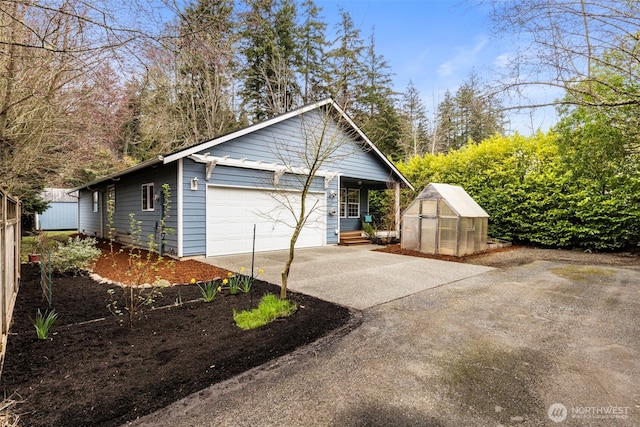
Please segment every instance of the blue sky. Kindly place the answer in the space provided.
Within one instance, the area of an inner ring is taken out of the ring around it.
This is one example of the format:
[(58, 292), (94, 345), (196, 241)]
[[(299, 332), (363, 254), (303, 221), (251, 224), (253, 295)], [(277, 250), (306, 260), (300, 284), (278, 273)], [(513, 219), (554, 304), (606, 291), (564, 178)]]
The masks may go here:
[[(395, 90), (404, 92), (410, 79), (419, 91), (430, 114), (434, 112), (446, 89), (453, 93), (474, 70), (486, 83), (492, 80), (492, 69), (501, 64), (505, 56), (512, 55), (516, 47), (507, 39), (497, 39), (491, 36), (492, 27), (488, 15), (488, 6), (481, 6), (474, 2), (451, 0), (316, 0), (316, 4), (322, 8), (321, 14), (329, 25), (327, 34), (333, 34), (335, 24), (340, 21), (340, 8), (349, 12), (363, 39), (368, 39), (374, 26), (377, 52), (384, 56), (394, 72)], [(552, 109), (532, 113), (518, 114), (509, 112), (510, 130), (516, 130), (523, 134), (529, 134), (538, 129), (546, 130), (555, 123), (556, 117)]]

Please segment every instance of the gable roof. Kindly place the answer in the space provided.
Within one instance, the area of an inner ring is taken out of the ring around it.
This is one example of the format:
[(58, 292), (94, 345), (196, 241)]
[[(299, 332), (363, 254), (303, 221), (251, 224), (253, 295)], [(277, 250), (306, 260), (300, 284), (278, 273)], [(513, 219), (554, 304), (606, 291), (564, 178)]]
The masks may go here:
[(78, 196), (77, 191), (73, 191), (67, 188), (45, 188), (41, 193), (42, 199), (49, 202), (78, 202)]
[(439, 198), (445, 199), (451, 208), (461, 217), (490, 217), (487, 213), (462, 187), (448, 184), (438, 183), (431, 183), (417, 196), (416, 200), (424, 199), (431, 200)]
[(271, 126), (284, 121), (293, 117), (299, 116), (314, 110), (322, 108), (331, 108), (339, 116), (344, 120), (348, 127), (352, 129), (369, 151), (373, 153), (390, 169), (397, 179), (409, 188), (414, 189), (411, 184), (394, 165), (373, 143), (352, 120), (331, 98), (313, 103), (279, 115), (272, 118), (220, 136), (212, 139), (201, 142), (189, 147), (181, 149), (166, 155), (155, 157), (132, 167), (82, 186), (74, 189), (82, 189), (129, 173), (152, 165), (160, 163), (167, 164), (192, 155), (212, 147), (222, 144), (226, 142)]

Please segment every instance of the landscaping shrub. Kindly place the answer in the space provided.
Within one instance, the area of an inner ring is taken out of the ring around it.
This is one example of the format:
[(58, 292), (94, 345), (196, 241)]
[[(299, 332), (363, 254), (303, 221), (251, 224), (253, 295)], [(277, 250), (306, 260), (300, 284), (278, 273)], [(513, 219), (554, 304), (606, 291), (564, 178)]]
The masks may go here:
[(479, 143), (473, 143), (444, 155), (426, 155), (398, 165), (399, 170), (415, 185), (416, 192), (405, 191), (403, 201), (405, 207), (429, 182), (440, 182), (462, 186), (489, 214), (489, 235), (514, 242), (552, 247), (573, 247), (596, 250), (638, 249), (640, 236), (639, 180), (630, 175), (621, 174), (597, 181), (580, 175), (572, 163), (560, 153), (558, 136), (552, 133), (539, 133), (531, 137), (513, 136), (496, 136)]
[(59, 244), (56, 250), (52, 253), (51, 260), (51, 267), (56, 274), (67, 275), (79, 275), (90, 269), (91, 263), (102, 253), (96, 246), (96, 240), (92, 238), (84, 238), (76, 237), (74, 238), (69, 238), (65, 244)]

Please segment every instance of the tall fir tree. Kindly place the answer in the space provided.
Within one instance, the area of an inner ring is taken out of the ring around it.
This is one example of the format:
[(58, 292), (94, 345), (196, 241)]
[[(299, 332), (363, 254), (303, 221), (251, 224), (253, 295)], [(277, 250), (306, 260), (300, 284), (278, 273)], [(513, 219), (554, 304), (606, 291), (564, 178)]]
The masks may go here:
[(454, 142), (456, 134), (455, 115), (456, 108), (454, 98), (450, 91), (446, 90), (442, 101), (438, 103), (436, 119), (436, 123), (433, 132), (432, 154), (439, 153), (446, 153), (454, 147)]
[(235, 125), (232, 101), (233, 97), (232, 91), (236, 38), (234, 20), (234, 0), (199, 0), (195, 5), (187, 6), (181, 16), (179, 32), (180, 44), (177, 53), (177, 86), (176, 91), (178, 103), (177, 107), (182, 113), (182, 121), (185, 131), (184, 140), (189, 143), (194, 143), (232, 129)]
[(403, 93), (400, 105), (401, 120), (403, 125), (400, 145), (403, 150), (405, 161), (412, 157), (421, 156), (430, 150), (430, 146), (429, 141), (427, 112), (419, 93), (413, 82), (409, 81), (406, 91)]
[(348, 12), (340, 8), (341, 20), (336, 26), (336, 31), (337, 37), (333, 45), (336, 47), (327, 54), (327, 60), (331, 77), (330, 85), (331, 91), (331, 95), (341, 108), (347, 112), (350, 113), (356, 99), (357, 91), (363, 73), (362, 69), (361, 56), (365, 48), (358, 29), (355, 25), (352, 18)]
[(241, 17), (243, 28), (242, 32), (243, 44), (241, 51), (245, 64), (238, 76), (241, 82), (239, 93), (242, 99), (243, 107), (251, 120), (260, 121), (289, 110), (299, 104), (300, 90), (297, 78), (301, 60), (301, 52), (298, 43), (299, 28), (296, 23), (296, 3), (292, 0), (245, 0), (248, 7)]
[(451, 150), (458, 149), (465, 145), (471, 140), (478, 142), (504, 131), (504, 115), (502, 111), (502, 105), (499, 99), (482, 88), (480, 79), (473, 71), (468, 78), (458, 89), (454, 95), (447, 91), (442, 102), (438, 105), (436, 151), (445, 153)]
[(326, 38), (326, 33), (327, 24), (321, 21), (319, 16), (321, 9), (311, 0), (306, 0), (301, 4), (303, 22), (300, 28), (299, 34), (301, 54), (301, 62), (300, 67), (301, 81), (302, 103), (306, 104), (319, 99), (329, 96), (328, 86), (329, 78), (324, 63), (327, 48), (329, 44)]
[(376, 52), (375, 31), (373, 27), (369, 40), (363, 51), (362, 62), (362, 78), (356, 87), (355, 100), (352, 115), (372, 141), (387, 155), (398, 161), (402, 156), (402, 150), (399, 144), (401, 137), (401, 125), (399, 116), (395, 108), (395, 94), (392, 88), (393, 82), (391, 68), (383, 56)]

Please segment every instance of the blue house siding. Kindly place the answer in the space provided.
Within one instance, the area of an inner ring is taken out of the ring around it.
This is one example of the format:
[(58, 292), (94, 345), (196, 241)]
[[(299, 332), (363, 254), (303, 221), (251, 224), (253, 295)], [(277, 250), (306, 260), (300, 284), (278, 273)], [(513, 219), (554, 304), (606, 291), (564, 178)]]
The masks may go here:
[[(216, 166), (211, 175), (210, 180), (206, 182), (205, 165), (192, 160), (186, 159), (183, 163), (183, 249), (182, 256), (202, 255), (206, 249), (206, 190), (208, 185), (269, 189), (274, 189), (273, 182), (274, 172), (225, 166)], [(333, 205), (337, 210), (337, 200), (329, 196), (329, 189), (324, 190), (324, 177), (316, 177), (311, 187), (312, 192), (327, 192), (327, 211)], [(285, 174), (280, 178), (278, 188), (287, 189), (301, 189), (300, 177)], [(338, 237), (335, 232), (338, 224), (336, 215), (327, 215), (327, 243), (337, 243)], [(191, 181), (194, 177), (198, 179), (198, 190), (191, 190)], [(332, 189), (337, 192), (337, 179), (332, 182)]]
[[(182, 202), (182, 234), (183, 238), (182, 247), (182, 256), (191, 256), (204, 254), (206, 249), (206, 193), (205, 166), (188, 159), (184, 159), (183, 163)], [(198, 190), (191, 190), (191, 179), (198, 178)]]
[(354, 177), (365, 180), (372, 180), (385, 182), (390, 179), (390, 173), (388, 167), (368, 150), (358, 143), (343, 129), (333, 121), (327, 123), (324, 129), (326, 117), (318, 111), (307, 112), (303, 117), (297, 116), (269, 127), (210, 148), (201, 150), (201, 154), (207, 152), (214, 156), (222, 157), (226, 156), (237, 159), (245, 158), (251, 161), (260, 161), (283, 164), (300, 165), (301, 151), (287, 150), (283, 147), (299, 145), (302, 138), (308, 138), (301, 129), (306, 128), (308, 132), (325, 132), (325, 140), (337, 146), (336, 153), (326, 160), (322, 166), (323, 170), (339, 170), (343, 176)]
[[(96, 190), (100, 193), (98, 212), (93, 212), (93, 204), (92, 191), (84, 189), (80, 191), (80, 223), (78, 228), (81, 233), (102, 238), (108, 238), (109, 230), (109, 217), (107, 211), (107, 189), (112, 184), (115, 189), (115, 207), (112, 219), (113, 236), (117, 241), (127, 244), (132, 244), (132, 229), (130, 213), (134, 215), (134, 219), (141, 222), (141, 231), (140, 238), (142, 246), (148, 246), (150, 234), (158, 244), (162, 238), (160, 234), (160, 221), (162, 217), (162, 208), (163, 202), (162, 185), (166, 183), (170, 185), (170, 209), (166, 224), (167, 228), (176, 230), (177, 225), (176, 164), (165, 165), (161, 165), (132, 173), (121, 177), (116, 181), (104, 183), (91, 189)], [(154, 183), (155, 198), (153, 211), (142, 211), (142, 184)], [(175, 233), (165, 233), (165, 244), (164, 249), (166, 253), (177, 254), (177, 237)]]
[(93, 212), (93, 202), (92, 195), (93, 191), (82, 189), (79, 192), (79, 203), (78, 201), (79, 218), (78, 231), (81, 233), (89, 236), (98, 237), (102, 237), (101, 228), (101, 210), (99, 207), (99, 212)]
[[(208, 153), (212, 156), (280, 164), (287, 163), (294, 165), (300, 165), (301, 151), (287, 150), (283, 147), (299, 146), (301, 138), (308, 138), (302, 130), (303, 126), (309, 131), (325, 132), (327, 141), (338, 146), (335, 155), (325, 161), (321, 169), (325, 171), (340, 171), (342, 176), (366, 180), (377, 181), (382, 186), (389, 180), (390, 173), (388, 167), (379, 159), (358, 143), (341, 127), (332, 121), (327, 123), (325, 130), (325, 116), (317, 111), (311, 111), (303, 117), (297, 116), (271, 126), (212, 147), (204, 148), (199, 154)], [(340, 219), (338, 215), (339, 209), (339, 197), (330, 198), (330, 190), (339, 195), (339, 180), (336, 178), (331, 181), (329, 189), (324, 190), (324, 178), (317, 177), (317, 185), (312, 191), (327, 191), (327, 219), (326, 240), (327, 244), (337, 244), (339, 240), (337, 230), (356, 230), (362, 228), (360, 219)], [(273, 173), (255, 170), (216, 166), (210, 180), (211, 184), (265, 188), (270, 188)], [(205, 219), (206, 202), (201, 199), (190, 201), (196, 205), (195, 210), (201, 213), (196, 217), (192, 216), (185, 200), (184, 249), (184, 256), (202, 253), (206, 246), (205, 237), (200, 226), (186, 224), (187, 220), (196, 222)], [(185, 164), (185, 193), (190, 186), (190, 180), (197, 176), (200, 183), (204, 180), (204, 165), (187, 160)], [(287, 179), (286, 175), (279, 181), (283, 187), (301, 188), (301, 184), (294, 179)], [(361, 207), (364, 212), (368, 210), (368, 191), (364, 187), (361, 192)], [(205, 189), (199, 188), (199, 192), (206, 196)], [(329, 214), (333, 208), (336, 214)]]

